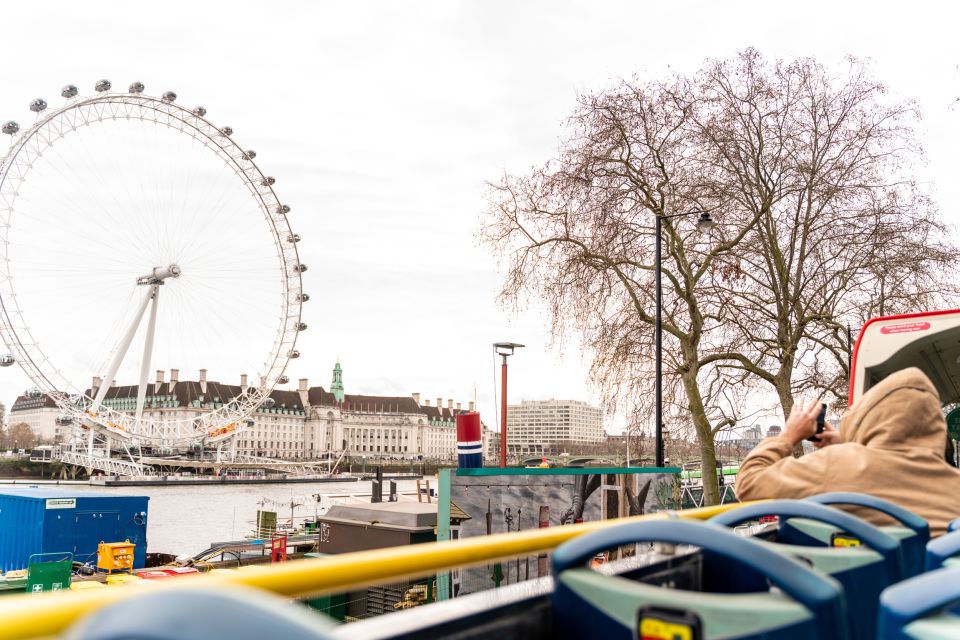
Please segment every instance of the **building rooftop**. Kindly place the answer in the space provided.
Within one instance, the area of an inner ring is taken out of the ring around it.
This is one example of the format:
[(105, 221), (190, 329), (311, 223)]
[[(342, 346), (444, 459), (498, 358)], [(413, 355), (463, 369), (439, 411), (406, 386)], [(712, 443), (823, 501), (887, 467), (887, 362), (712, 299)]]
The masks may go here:
[(337, 505), (332, 506), (320, 520), (332, 520), (362, 522), (374, 525), (383, 525), (392, 527), (421, 528), (431, 529), (437, 525), (437, 502), (382, 502), (372, 503)]
[(33, 486), (13, 486), (0, 488), (0, 496), (11, 496), (32, 499), (88, 498), (105, 498), (109, 499), (120, 498), (131, 498), (142, 499), (146, 496), (137, 496), (117, 495), (112, 493), (77, 490), (62, 488), (49, 488)]
[[(336, 395), (320, 386), (307, 386), (307, 379), (301, 379), (299, 390), (275, 389), (270, 395), (277, 409), (304, 411), (304, 398), (308, 406), (319, 408), (340, 408), (343, 412), (380, 414), (384, 413), (419, 414), (431, 421), (453, 422), (457, 414), (469, 412), (461, 408), (431, 406), (429, 399), (420, 404), (418, 393), (411, 396), (382, 396), (359, 394), (344, 394), (342, 403), (338, 401)], [(179, 371), (173, 370), (168, 381), (164, 381), (161, 370), (157, 372), (158, 380), (147, 384), (146, 395), (148, 399), (160, 398), (160, 408), (186, 407), (219, 403), (226, 404), (243, 392), (244, 387), (206, 379), (206, 370), (201, 370), (200, 380), (179, 380)], [(56, 403), (46, 395), (36, 391), (29, 391), (17, 398), (12, 408), (12, 412), (43, 407), (56, 407)], [(126, 400), (135, 403), (138, 385), (116, 385), (109, 388), (105, 396), (105, 404), (123, 409), (132, 408), (125, 406), (117, 407), (116, 400)], [(92, 386), (83, 392), (92, 398), (98, 390), (98, 386)], [(95, 379), (94, 385), (99, 384), (99, 379)]]

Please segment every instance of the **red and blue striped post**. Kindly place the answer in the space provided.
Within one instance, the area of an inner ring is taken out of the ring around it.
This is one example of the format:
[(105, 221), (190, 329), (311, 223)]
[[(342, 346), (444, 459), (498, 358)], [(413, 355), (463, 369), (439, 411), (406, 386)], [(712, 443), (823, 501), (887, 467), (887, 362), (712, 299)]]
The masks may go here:
[(482, 430), (479, 412), (467, 412), (456, 415), (457, 446), (458, 464), (459, 468), (483, 468), (483, 453)]

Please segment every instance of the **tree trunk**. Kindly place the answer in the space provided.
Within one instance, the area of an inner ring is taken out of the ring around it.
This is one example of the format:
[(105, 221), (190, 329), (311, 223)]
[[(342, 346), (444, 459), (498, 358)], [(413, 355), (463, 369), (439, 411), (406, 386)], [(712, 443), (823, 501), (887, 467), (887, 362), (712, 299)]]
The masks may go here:
[[(774, 385), (781, 404), (784, 420), (784, 428), (794, 404), (794, 400), (790, 386), (790, 381), (779, 376), (775, 380)], [(793, 456), (798, 458), (804, 455), (803, 443), (795, 445), (793, 452)]]
[(705, 412), (701, 395), (695, 373), (688, 373), (682, 377), (685, 390), (688, 398), (690, 412), (698, 438), (701, 460), (701, 475), (703, 490), (703, 506), (710, 506), (720, 504), (719, 488), (716, 465), (716, 457), (713, 433)]

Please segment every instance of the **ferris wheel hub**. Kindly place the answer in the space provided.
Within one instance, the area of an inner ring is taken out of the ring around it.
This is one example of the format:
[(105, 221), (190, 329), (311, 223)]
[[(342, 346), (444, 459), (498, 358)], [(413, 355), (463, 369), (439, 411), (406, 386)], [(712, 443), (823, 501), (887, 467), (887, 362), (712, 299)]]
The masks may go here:
[(137, 285), (155, 285), (162, 284), (164, 279), (173, 278), (177, 278), (181, 276), (182, 271), (180, 266), (174, 263), (166, 267), (156, 267), (148, 274), (137, 279)]

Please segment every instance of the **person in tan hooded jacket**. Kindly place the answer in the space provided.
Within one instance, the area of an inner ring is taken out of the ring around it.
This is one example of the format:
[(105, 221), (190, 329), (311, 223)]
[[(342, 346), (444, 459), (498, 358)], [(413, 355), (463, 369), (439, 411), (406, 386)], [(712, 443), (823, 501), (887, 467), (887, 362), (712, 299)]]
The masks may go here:
[[(872, 495), (900, 505), (928, 521), (932, 537), (945, 533), (948, 523), (960, 516), (960, 470), (945, 462), (947, 430), (937, 390), (924, 373), (915, 367), (893, 373), (873, 387), (843, 416), (839, 432), (828, 425), (815, 453), (796, 458), (791, 455), (795, 445), (816, 433), (816, 416), (820, 409), (819, 402), (795, 405), (780, 436), (768, 438), (759, 444), (741, 464), (736, 483), (737, 498), (744, 501), (767, 498), (801, 498), (829, 491), (853, 491)], [(846, 510), (874, 524), (892, 524), (892, 519), (872, 510), (843, 506)]]

